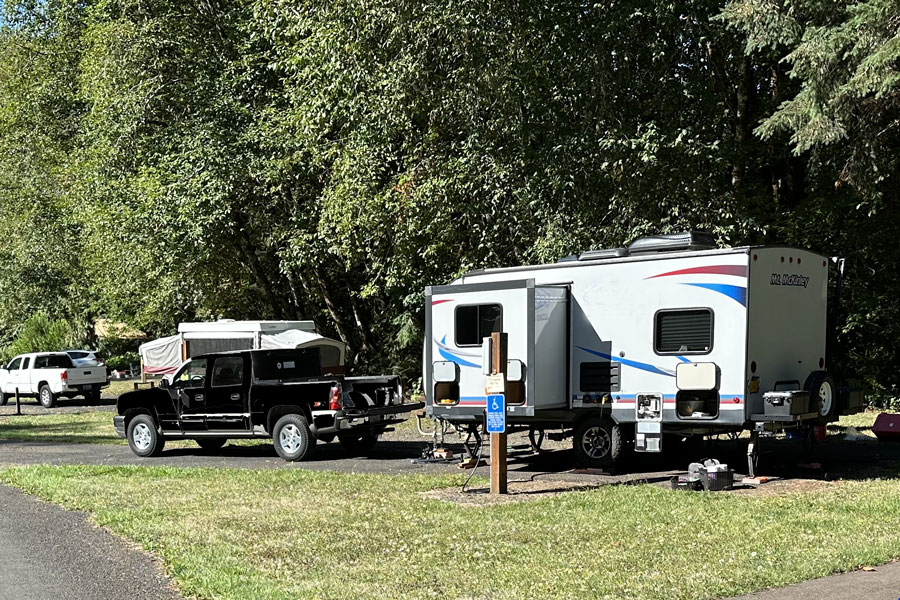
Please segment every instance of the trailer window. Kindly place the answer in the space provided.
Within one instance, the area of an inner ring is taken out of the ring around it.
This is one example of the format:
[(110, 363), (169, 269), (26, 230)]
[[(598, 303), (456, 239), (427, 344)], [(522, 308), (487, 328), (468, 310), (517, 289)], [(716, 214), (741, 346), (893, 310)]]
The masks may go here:
[(656, 313), (655, 326), (655, 351), (659, 354), (705, 354), (711, 352), (713, 339), (713, 314), (711, 309), (698, 309), (662, 310)]
[(492, 332), (502, 332), (502, 307), (498, 304), (485, 304), (479, 305), (460, 306), (456, 309), (455, 322), (456, 346), (480, 346), (484, 337), (490, 337)]

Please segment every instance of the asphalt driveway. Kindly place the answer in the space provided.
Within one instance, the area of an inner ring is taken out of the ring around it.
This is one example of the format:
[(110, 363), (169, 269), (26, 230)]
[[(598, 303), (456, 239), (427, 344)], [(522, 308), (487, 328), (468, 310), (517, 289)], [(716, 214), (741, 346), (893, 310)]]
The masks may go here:
[(0, 513), (0, 598), (12, 600), (46, 600), (50, 598), (64, 598), (68, 600), (174, 600), (181, 597), (173, 588), (158, 562), (149, 555), (135, 549), (119, 538), (91, 524), (84, 513), (67, 511), (55, 505), (36, 499), (10, 487), (0, 486), (0, 504), (5, 508)]

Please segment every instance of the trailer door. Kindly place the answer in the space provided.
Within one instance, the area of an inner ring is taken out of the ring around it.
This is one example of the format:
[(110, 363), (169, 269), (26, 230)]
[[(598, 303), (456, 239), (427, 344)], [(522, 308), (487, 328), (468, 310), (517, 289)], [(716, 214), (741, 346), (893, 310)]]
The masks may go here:
[(532, 368), (529, 352), (529, 338), (533, 339), (533, 327), (529, 322), (529, 308), (534, 302), (534, 280), (519, 280), (433, 287), (426, 289), (426, 334), (424, 376), (427, 408), (432, 414), (465, 420), (481, 420), (486, 404), (485, 379), (482, 369), (482, 340), (495, 332), (506, 332), (508, 341), (507, 352), (508, 364), (513, 363), (511, 370), (521, 374), (520, 381), (508, 381), (507, 388), (509, 414), (519, 414), (528, 403), (528, 391)]

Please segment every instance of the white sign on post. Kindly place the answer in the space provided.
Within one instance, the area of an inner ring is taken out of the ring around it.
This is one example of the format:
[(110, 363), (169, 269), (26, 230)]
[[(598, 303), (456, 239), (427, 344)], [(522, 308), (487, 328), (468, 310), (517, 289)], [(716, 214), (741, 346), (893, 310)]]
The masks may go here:
[(487, 375), (485, 378), (485, 391), (487, 395), (498, 394), (503, 394), (505, 391), (505, 380), (503, 374), (497, 374), (493, 375)]

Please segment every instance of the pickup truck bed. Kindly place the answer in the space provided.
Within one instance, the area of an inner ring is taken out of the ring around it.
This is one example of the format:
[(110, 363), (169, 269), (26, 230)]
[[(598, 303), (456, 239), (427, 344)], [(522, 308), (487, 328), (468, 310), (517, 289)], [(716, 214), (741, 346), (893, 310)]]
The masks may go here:
[(318, 349), (308, 347), (303, 349), (257, 350), (212, 354), (195, 357), (183, 365), (171, 380), (158, 387), (126, 393), (119, 398), (114, 425), (118, 434), (127, 438), (133, 451), (142, 457), (158, 454), (167, 439), (194, 439), (204, 448), (218, 448), (230, 438), (273, 437), (276, 451), (287, 460), (302, 460), (313, 452), (317, 441), (327, 442), (338, 439), (344, 447), (356, 453), (370, 448), (387, 427), (405, 420), (403, 415), (423, 407), (423, 403), (405, 403), (399, 378), (395, 376), (351, 377), (323, 375)]

